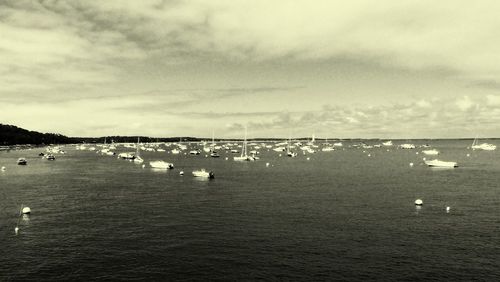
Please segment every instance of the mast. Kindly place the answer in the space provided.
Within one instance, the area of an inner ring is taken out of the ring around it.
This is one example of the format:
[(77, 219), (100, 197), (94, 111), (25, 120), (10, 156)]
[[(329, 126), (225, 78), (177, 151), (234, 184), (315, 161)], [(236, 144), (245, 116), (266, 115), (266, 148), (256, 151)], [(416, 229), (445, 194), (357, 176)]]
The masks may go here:
[(245, 125), (245, 132), (243, 145), (241, 157), (246, 157), (247, 155), (247, 128)]
[(139, 153), (140, 155), (139, 151), (139, 147), (140, 137), (138, 137), (136, 148), (136, 157), (139, 157)]

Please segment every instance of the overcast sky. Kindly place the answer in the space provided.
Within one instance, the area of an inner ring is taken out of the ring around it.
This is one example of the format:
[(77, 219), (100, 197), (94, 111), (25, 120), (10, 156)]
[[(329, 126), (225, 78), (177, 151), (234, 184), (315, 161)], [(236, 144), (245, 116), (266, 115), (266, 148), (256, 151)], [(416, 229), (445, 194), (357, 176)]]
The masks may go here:
[(242, 137), (245, 123), (251, 137), (274, 137), (305, 136), (314, 133), (319, 137), (370, 137), (391, 138), (492, 136), (499, 137), (500, 107), (500, 1), (330, 1), (272, 0), (226, 1), (100, 1), (46, 1), (0, 0), (0, 122), (44, 132), (56, 132), (72, 136), (131, 135), (168, 136), (211, 136), (213, 129), (219, 137)]

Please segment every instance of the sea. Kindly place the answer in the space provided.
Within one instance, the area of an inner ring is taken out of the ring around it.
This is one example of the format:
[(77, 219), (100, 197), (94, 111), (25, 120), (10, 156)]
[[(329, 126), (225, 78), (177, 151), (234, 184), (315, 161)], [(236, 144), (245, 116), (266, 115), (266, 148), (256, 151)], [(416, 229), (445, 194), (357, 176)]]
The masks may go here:
[[(295, 159), (269, 149), (260, 149), (259, 160), (252, 162), (234, 162), (230, 151), (220, 150), (221, 158), (211, 158), (202, 151), (200, 155), (185, 154), (191, 149), (202, 147), (195, 143), (188, 144), (188, 150), (176, 155), (169, 153), (173, 146), (160, 145), (167, 152), (141, 152), (144, 165), (86, 150), (76, 150), (74, 145), (63, 146), (64, 154), (58, 154), (53, 162), (38, 156), (45, 148), (0, 151), (0, 166), (6, 166), (0, 173), (0, 281), (291, 281), (500, 281), (500, 151), (474, 151), (469, 148), (471, 140), (415, 140), (416, 149), (399, 149), (397, 145), (408, 142), (394, 142), (394, 146), (365, 149), (353, 141), (344, 141), (343, 146), (332, 152), (322, 152), (320, 143), (316, 153), (299, 153)], [(457, 162), (460, 167), (448, 169), (427, 167), (422, 158)], [(148, 162), (154, 160), (171, 161), (176, 168), (169, 170), (150, 169)], [(191, 172), (202, 168), (214, 172), (215, 179), (194, 178)], [(440, 151), (439, 156), (427, 156), (421, 153), (425, 144)], [(31, 215), (19, 216), (21, 205), (30, 207)], [(25, 166), (15, 164), (19, 157), (25, 157), (29, 163)], [(116, 153), (134, 150), (118, 146)], [(423, 200), (423, 206), (415, 206), (415, 199)], [(381, 142), (366, 141), (367, 145)]]

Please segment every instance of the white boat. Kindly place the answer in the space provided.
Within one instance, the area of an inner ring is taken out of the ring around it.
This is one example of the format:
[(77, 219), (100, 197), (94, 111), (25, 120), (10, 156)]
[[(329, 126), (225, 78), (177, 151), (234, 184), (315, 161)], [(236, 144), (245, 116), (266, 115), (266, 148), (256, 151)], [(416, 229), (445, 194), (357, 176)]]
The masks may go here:
[(338, 147), (342, 147), (343, 146), (342, 142), (337, 142), (333, 144), (333, 146)]
[(125, 159), (134, 159), (134, 154), (129, 152), (126, 152), (118, 154), (118, 158)]
[(180, 152), (180, 150), (176, 149), (172, 149), (171, 152), (173, 154), (179, 154)]
[(401, 144), (400, 147), (402, 149), (415, 149), (415, 145), (414, 144), (406, 143), (405, 144)]
[(434, 160), (426, 161), (424, 163), (430, 167), (436, 167), (449, 168), (458, 167), (458, 165), (456, 162), (442, 161), (435, 159)]
[(139, 144), (140, 140), (140, 137), (138, 137), (138, 139), (136, 147), (136, 152), (134, 156), (133, 161), (134, 163), (138, 163), (140, 164), (144, 162), (145, 161), (141, 158), (140, 153), (140, 148)]
[(387, 146), (392, 146), (393, 144), (391, 140), (388, 141), (384, 142), (383, 141), (382, 145)]
[(27, 165), (27, 160), (24, 158), (20, 158), (17, 160), (17, 164), (20, 165)]
[(214, 177), (214, 173), (212, 171), (208, 171), (208, 172), (204, 169), (200, 169), (202, 170), (196, 170), (192, 172), (193, 176), (196, 177), (206, 178), (213, 179)]
[(161, 169), (173, 169), (174, 167), (173, 163), (169, 163), (164, 161), (159, 160), (157, 161), (150, 161), (149, 163), (152, 168)]
[(336, 150), (332, 147), (328, 147), (330, 146), (322, 148), (322, 151), (325, 152), (330, 152)]
[(439, 151), (435, 149), (430, 149), (432, 150), (423, 150), (422, 153), (426, 155), (438, 155), (439, 153)]
[(483, 143), (479, 144), (477, 138), (475, 138), (471, 146), (471, 149), (475, 150), (479, 150), (492, 151), (496, 149), (496, 145), (485, 143)]
[(257, 159), (253, 156), (249, 156), (247, 153), (247, 130), (245, 126), (245, 134), (243, 143), (242, 147), (241, 156), (237, 157), (233, 157), (233, 160), (236, 161), (254, 161)]
[(200, 150), (191, 150), (189, 153), (189, 154), (194, 155), (199, 155), (201, 153)]

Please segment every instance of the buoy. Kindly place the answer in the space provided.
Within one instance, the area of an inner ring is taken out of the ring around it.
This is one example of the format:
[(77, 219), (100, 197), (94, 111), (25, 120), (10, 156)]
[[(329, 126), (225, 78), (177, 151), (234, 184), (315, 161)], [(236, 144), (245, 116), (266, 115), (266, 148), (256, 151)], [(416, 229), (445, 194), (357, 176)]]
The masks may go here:
[(450, 211), (450, 207), (448, 205), (446, 208), (446, 212), (449, 213)]
[(371, 157), (371, 154), (368, 154), (368, 157)]
[(183, 171), (179, 171), (181, 172), (179, 173), (181, 176), (185, 174), (184, 173)]
[(228, 160), (228, 157), (226, 157), (225, 160)]
[(266, 163), (266, 167), (269, 167), (270, 164), (268, 163)]
[(16, 225), (15, 229), (15, 233), (17, 236), (19, 229)]
[(283, 156), (281, 155), (283, 154), (279, 154), (279, 157)]
[(427, 159), (425, 157), (421, 159), (424, 161)]
[(22, 210), (22, 214), (30, 214), (31, 213), (31, 209), (28, 207), (24, 207)]
[(310, 157), (307, 157), (308, 162), (310, 159)]
[(143, 163), (142, 168), (145, 168), (145, 164), (144, 165)]
[(412, 163), (408, 164), (411, 166), (409, 167), (413, 167), (414, 164)]
[(420, 152), (416, 152), (416, 155), (420, 154), (418, 153)]
[(465, 156), (470, 157), (470, 154), (469, 153)]
[(6, 169), (5, 165), (4, 167), (3, 165), (1, 168), (1, 171), (5, 171)]
[(415, 199), (415, 205), (420, 206), (424, 205), (423, 204), (423, 201), (421, 199), (417, 199), (416, 201)]

